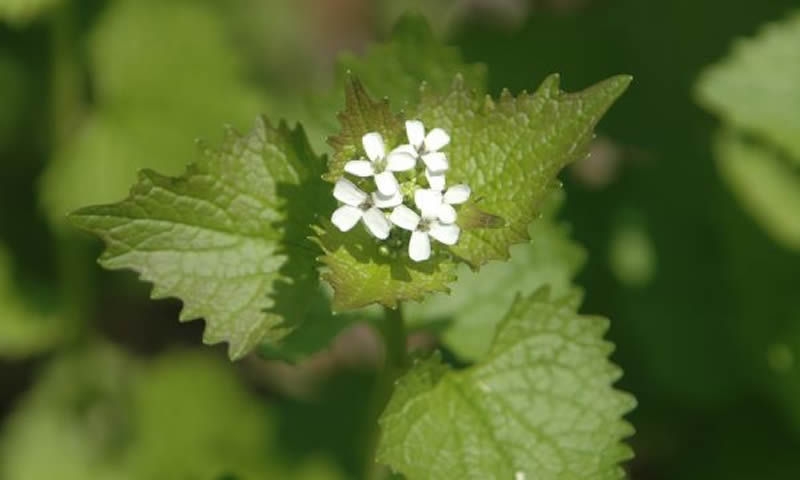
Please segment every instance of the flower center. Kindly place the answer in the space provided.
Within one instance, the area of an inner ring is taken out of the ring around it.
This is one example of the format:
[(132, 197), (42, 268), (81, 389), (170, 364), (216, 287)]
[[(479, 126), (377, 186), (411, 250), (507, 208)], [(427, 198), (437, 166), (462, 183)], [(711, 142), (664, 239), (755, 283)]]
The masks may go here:
[(421, 232), (428, 232), (430, 229), (433, 219), (422, 217), (419, 224), (417, 230)]
[(358, 207), (359, 208), (363, 211), (366, 211), (373, 207), (373, 203), (372, 199), (369, 195)]
[(385, 158), (381, 158), (373, 162), (373, 167), (376, 173), (381, 173), (385, 171), (387, 166), (387, 162)]

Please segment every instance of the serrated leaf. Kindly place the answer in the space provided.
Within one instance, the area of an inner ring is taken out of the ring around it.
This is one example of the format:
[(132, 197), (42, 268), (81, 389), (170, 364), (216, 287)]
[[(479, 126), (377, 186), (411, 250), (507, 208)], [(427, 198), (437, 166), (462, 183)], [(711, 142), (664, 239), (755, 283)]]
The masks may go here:
[(700, 103), (717, 114), (734, 128), (743, 130), (775, 145), (790, 155), (800, 165), (800, 94), (800, 47), (800, 12), (796, 12), (784, 20), (769, 25), (753, 38), (740, 40), (726, 59), (704, 71), (697, 84), (697, 92)]
[(459, 78), (455, 81), (451, 92), (445, 96), (425, 95), (421, 103), (409, 116), (420, 118), (427, 126), (444, 128), (453, 139), (447, 149), (450, 162), (447, 181), (452, 184), (463, 183), (470, 185), (478, 207), (487, 213), (499, 216), (506, 221), (502, 228), (471, 228), (466, 223), (458, 244), (451, 248), (453, 252), (476, 268), (488, 261), (508, 259), (510, 245), (529, 240), (528, 227), (538, 214), (541, 202), (557, 183), (556, 176), (564, 166), (587, 155), (595, 125), (631, 82), (631, 76), (616, 76), (577, 93), (568, 94), (559, 90), (559, 76), (553, 75), (546, 79), (534, 94), (523, 93), (516, 98), (505, 91), (497, 101), (474, 92)]
[[(323, 228), (317, 228), (316, 240), (325, 253), (321, 258), (325, 269), (321, 276), (334, 288), (333, 308), (337, 311), (349, 310), (376, 303), (393, 308), (402, 300), (421, 300), (427, 292), (447, 291), (447, 284), (455, 280), (453, 273), (455, 264), (443, 255), (437, 255), (426, 263), (416, 263), (409, 259), (400, 243), (395, 244), (381, 243), (373, 238), (360, 226), (348, 232), (341, 232), (326, 221)], [(358, 79), (350, 78), (346, 88), (346, 109), (340, 114), (341, 132), (328, 141), (335, 150), (330, 159), (325, 179), (334, 182), (343, 176), (344, 163), (363, 154), (361, 143), (364, 134), (374, 131), (380, 132), (390, 148), (401, 143), (404, 135), (404, 124), (401, 117), (392, 112), (387, 100), (375, 101), (367, 93)]]
[(632, 433), (632, 428), (621, 418), (636, 405), (632, 396), (613, 389), (612, 384), (620, 377), (620, 370), (607, 360), (614, 346), (601, 339), (609, 324), (606, 319), (576, 314), (580, 296), (573, 294), (551, 300), (546, 289), (525, 298), (518, 298), (498, 328), (491, 350), (482, 362), (464, 370), (454, 371), (435, 357), (417, 363), (397, 384), (396, 391), (381, 419), (382, 435), (377, 458), (410, 479), (467, 479), (616, 479), (625, 476), (619, 463), (631, 457), (631, 450), (620, 441)]
[[(461, 223), (463, 230), (461, 238), (451, 251), (475, 267), (491, 260), (507, 260), (511, 245), (529, 240), (528, 227), (539, 213), (539, 204), (556, 184), (555, 177), (564, 165), (585, 155), (594, 125), (627, 86), (631, 78), (620, 75), (577, 94), (565, 94), (558, 89), (557, 77), (552, 77), (532, 96), (524, 94), (517, 100), (506, 94), (496, 104), (490, 99), (467, 91), (460, 77), (454, 84), (453, 91), (443, 97), (427, 96), (419, 107), (420, 115), (428, 125), (445, 128), (454, 140), (448, 147), (451, 167), (448, 176), (451, 184), (467, 182), (477, 200), (473, 208), (502, 218), (504, 226), (496, 228), (474, 228), (475, 222)], [(323, 276), (334, 288), (334, 305), (339, 309), (353, 309), (373, 303), (394, 307), (398, 301), (423, 299), (426, 293), (447, 291), (447, 283), (454, 281), (455, 262), (443, 249), (430, 261), (418, 265), (404, 254), (402, 236), (385, 244), (378, 244), (361, 230), (342, 233), (333, 227), (320, 230), (319, 241), (326, 255), (321, 259), (328, 269)], [(361, 137), (368, 132), (377, 131), (382, 134), (389, 149), (404, 142), (403, 120), (392, 113), (387, 101), (373, 101), (358, 80), (352, 78), (347, 87), (346, 108), (340, 115), (342, 131), (329, 142), (334, 149), (326, 179), (333, 181), (342, 176), (344, 163), (362, 155)], [(487, 227), (489, 222), (477, 223)]]
[(337, 312), (359, 308), (375, 303), (394, 309), (402, 301), (423, 299), (428, 292), (448, 291), (447, 285), (455, 280), (455, 263), (442, 255), (438, 255), (423, 263), (416, 263), (410, 260), (401, 246), (394, 247), (394, 251), (388, 254), (381, 249), (383, 245), (370, 236), (363, 228), (358, 227), (348, 232), (342, 232), (326, 222), (327, 228), (317, 228), (317, 239), (324, 252), (321, 260), (325, 267), (321, 276), (334, 288), (333, 309)]
[(368, 94), (359, 79), (350, 76), (345, 87), (345, 108), (338, 116), (340, 128), (337, 134), (330, 137), (328, 141), (333, 150), (328, 163), (328, 171), (323, 178), (333, 183), (344, 175), (344, 165), (349, 161), (360, 156), (358, 152), (362, 152), (362, 137), (369, 132), (376, 132), (380, 133), (388, 145), (396, 145), (402, 143), (404, 131), (404, 125), (402, 117), (392, 112), (387, 98), (380, 101), (373, 100)]
[(48, 12), (61, 3), (64, 0), (0, 0), (0, 18), (16, 25), (23, 25), (28, 23), (37, 17)]
[(17, 287), (13, 279), (10, 259), (5, 249), (0, 243), (0, 357), (24, 357), (43, 352), (57, 344), (73, 332), (62, 318), (57, 313), (34, 307)]
[(741, 204), (773, 239), (787, 248), (800, 250), (800, 182), (800, 174), (793, 169), (790, 163), (765, 147), (750, 143), (730, 132), (723, 132), (716, 140), (714, 147), (718, 167), (723, 178), (736, 195)]
[(306, 306), (301, 297), (317, 286), (313, 244), (306, 239), (318, 214), (332, 210), (329, 188), (320, 179), (323, 162), (312, 155), (302, 130), (291, 131), (284, 124), (275, 129), (262, 118), (258, 120), (252, 132), (244, 137), (230, 130), (222, 149), (210, 149), (179, 178), (166, 177), (151, 171), (143, 171), (127, 199), (119, 203), (82, 209), (70, 216), (74, 224), (103, 238), (107, 246), (100, 263), (108, 269), (131, 269), (137, 271), (143, 280), (154, 283), (153, 298), (177, 297), (184, 302), (181, 320), (205, 318), (207, 325), (203, 341), (211, 344), (227, 340), (231, 358), (239, 359), (262, 342), (277, 342), (294, 328)]
[(377, 98), (389, 98), (395, 111), (417, 104), (420, 98), (420, 86), (425, 83), (427, 91), (443, 93), (448, 91), (454, 76), (460, 73), (472, 87), (482, 92), (486, 90), (487, 76), (484, 64), (465, 64), (458, 49), (444, 45), (435, 37), (424, 17), (416, 15), (405, 15), (398, 20), (388, 42), (372, 45), (362, 57), (347, 52), (338, 57), (335, 87), (326, 96), (312, 97), (308, 115), (303, 116), (303, 123), (313, 132), (319, 132), (316, 139), (312, 134), (312, 143), (318, 151), (326, 148), (321, 142), (324, 137), (338, 129), (336, 114), (345, 108), (341, 93), (346, 88), (350, 77), (358, 77), (370, 94)]
[(422, 303), (407, 305), (404, 313), (412, 327), (447, 324), (440, 340), (462, 360), (477, 361), (488, 352), (497, 323), (500, 319), (496, 313), (507, 309), (519, 294), (527, 296), (545, 285), (549, 286), (556, 297), (567, 293), (572, 287), (572, 280), (586, 260), (586, 251), (571, 238), (567, 226), (556, 222), (553, 218), (564, 197), (561, 190), (547, 200), (543, 218), (534, 221), (530, 229), (531, 242), (511, 246), (511, 259), (506, 262), (492, 262), (486, 265), (478, 272), (472, 271), (465, 265), (459, 266), (457, 272), (458, 280), (452, 284), (450, 294), (433, 294)]
[(124, 196), (141, 168), (155, 168), (167, 175), (179, 175), (195, 151), (192, 140), (196, 138), (214, 139), (225, 122), (244, 128), (262, 111), (265, 101), (260, 92), (247, 85), (242, 78), (242, 60), (233, 48), (219, 12), (209, 2), (120, 0), (106, 6), (88, 36), (89, 68), (93, 90), (93, 106), (71, 141), (59, 146), (43, 177), (40, 190), (43, 205), (52, 224), (62, 228), (66, 213), (86, 205), (111, 202)]
[(458, 48), (445, 45), (434, 35), (426, 19), (419, 15), (407, 14), (398, 19), (388, 43), (374, 45), (360, 58), (352, 54), (344, 54), (339, 57), (338, 70), (340, 77), (348, 72), (356, 75), (373, 95), (390, 98), (397, 110), (419, 103), (421, 91), (420, 86), (424, 81), (426, 91), (440, 93), (448, 92), (454, 75), (461, 75), (470, 86), (480, 92), (485, 92), (487, 80), (487, 71), (485, 65), (480, 63), (468, 64), (464, 61)]

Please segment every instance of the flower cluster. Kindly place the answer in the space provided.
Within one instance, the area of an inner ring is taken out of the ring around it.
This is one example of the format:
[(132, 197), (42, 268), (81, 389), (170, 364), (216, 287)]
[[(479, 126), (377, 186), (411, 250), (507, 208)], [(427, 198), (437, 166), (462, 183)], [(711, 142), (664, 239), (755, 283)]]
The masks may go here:
[[(408, 143), (399, 146), (387, 153), (384, 140), (378, 132), (368, 133), (362, 137), (363, 150), (367, 157), (348, 161), (344, 168), (345, 172), (358, 178), (373, 178), (376, 191), (366, 192), (346, 178), (339, 179), (334, 188), (334, 197), (343, 204), (332, 214), (332, 223), (343, 232), (350, 231), (360, 220), (373, 236), (382, 240), (388, 239), (394, 226), (411, 232), (408, 252), (411, 259), (419, 263), (431, 257), (431, 238), (445, 245), (456, 245), (460, 235), (460, 228), (456, 225), (457, 213), (454, 206), (466, 202), (471, 192), (467, 185), (459, 184), (446, 189), (446, 175), (449, 165), (447, 154), (441, 151), (450, 143), (450, 136), (442, 128), (435, 128), (426, 134), (423, 123), (415, 120), (405, 122)], [(425, 186), (419, 184), (418, 170), (424, 170)], [(406, 203), (412, 203), (415, 209), (410, 208)]]

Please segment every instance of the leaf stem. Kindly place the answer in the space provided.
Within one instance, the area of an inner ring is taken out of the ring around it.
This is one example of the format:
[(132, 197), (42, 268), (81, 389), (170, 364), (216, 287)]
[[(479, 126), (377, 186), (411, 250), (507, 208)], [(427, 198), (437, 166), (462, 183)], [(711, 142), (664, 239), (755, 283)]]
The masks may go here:
[(384, 308), (384, 318), (374, 324), (383, 341), (384, 347), (383, 363), (377, 375), (369, 403), (366, 430), (365, 455), (364, 478), (374, 480), (386, 478), (388, 474), (386, 467), (376, 462), (376, 456), (381, 434), (378, 421), (393, 393), (396, 381), (404, 371), (408, 364), (407, 345), (407, 335), (405, 328), (402, 310), (399, 305), (396, 309)]

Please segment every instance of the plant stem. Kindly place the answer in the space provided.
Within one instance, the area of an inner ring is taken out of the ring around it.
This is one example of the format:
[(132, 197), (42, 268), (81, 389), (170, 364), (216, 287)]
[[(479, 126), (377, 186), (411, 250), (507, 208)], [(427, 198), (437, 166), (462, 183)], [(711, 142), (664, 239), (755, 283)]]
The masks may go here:
[(387, 477), (387, 469), (376, 462), (376, 455), (381, 433), (378, 421), (393, 393), (396, 381), (404, 371), (408, 364), (407, 347), (407, 339), (401, 307), (394, 309), (384, 308), (384, 318), (374, 324), (381, 336), (384, 346), (384, 352), (383, 363), (377, 375), (368, 407), (367, 428), (366, 454), (364, 472), (364, 478), (375, 480)]
[(51, 138), (50, 145), (51, 151), (56, 149), (72, 137), (79, 117), (83, 107), (83, 94), (82, 89), (83, 81), (78, 52), (78, 36), (74, 8), (67, 4), (56, 9), (53, 13), (51, 19), (51, 82), (50, 88), (51, 114)]
[[(50, 27), (51, 42), (50, 127), (50, 151), (51, 155), (66, 143), (71, 141), (84, 108), (84, 78), (82, 69), (75, 6), (66, 3), (53, 11)], [(80, 341), (88, 334), (89, 315), (91, 310), (92, 289), (91, 282), (93, 264), (91, 260), (93, 251), (82, 238), (75, 237), (70, 230), (63, 225), (55, 226), (55, 233), (57, 238), (58, 272), (62, 295), (62, 314), (73, 331), (68, 334), (68, 345)]]

